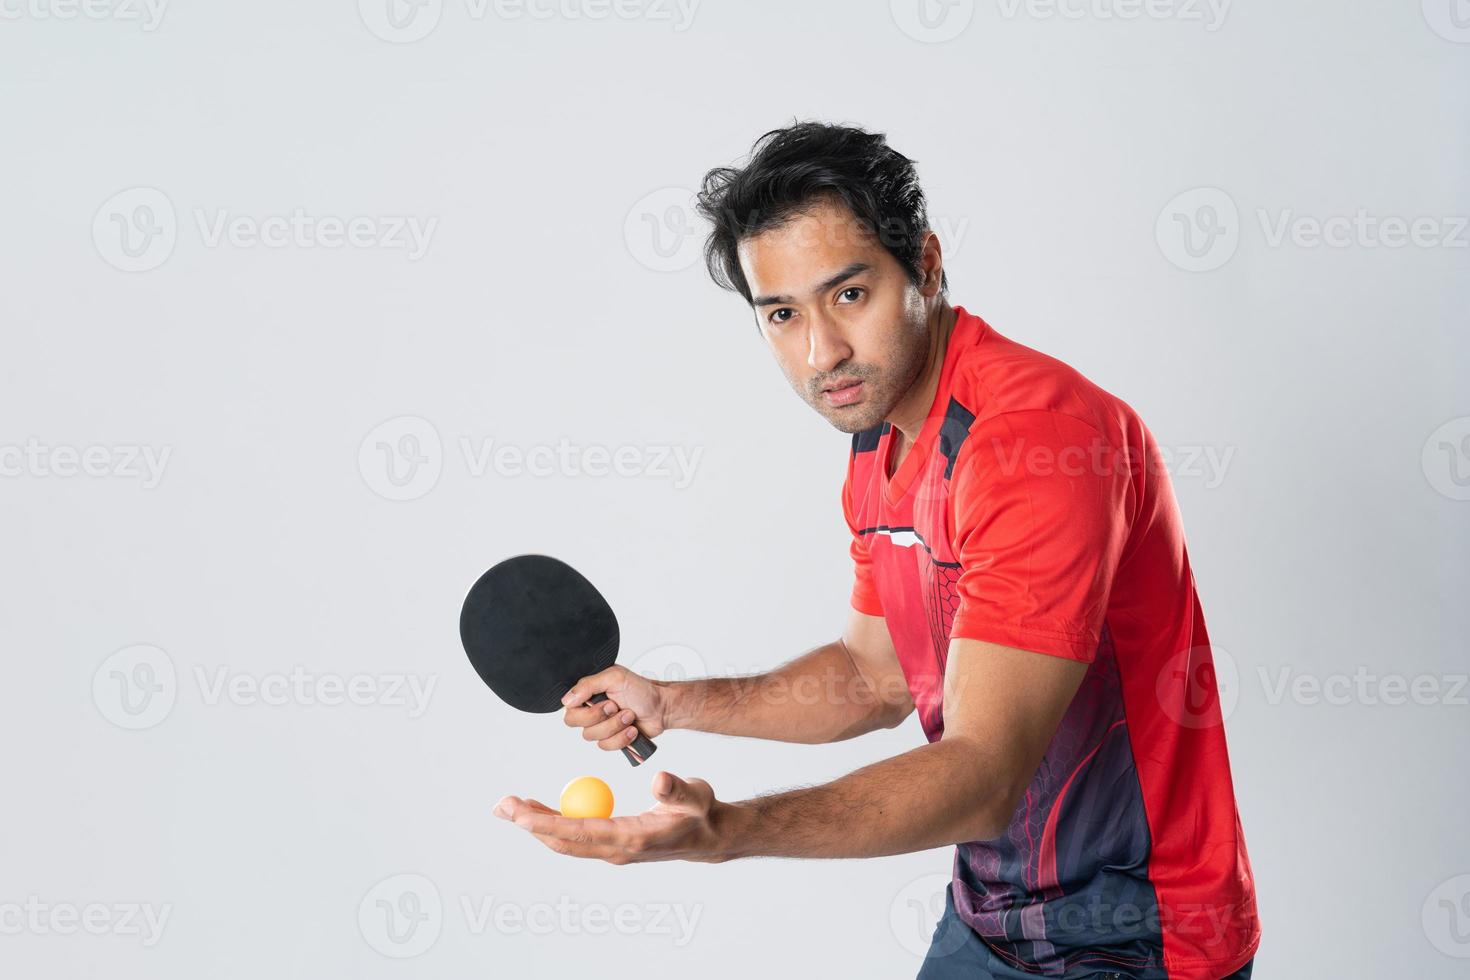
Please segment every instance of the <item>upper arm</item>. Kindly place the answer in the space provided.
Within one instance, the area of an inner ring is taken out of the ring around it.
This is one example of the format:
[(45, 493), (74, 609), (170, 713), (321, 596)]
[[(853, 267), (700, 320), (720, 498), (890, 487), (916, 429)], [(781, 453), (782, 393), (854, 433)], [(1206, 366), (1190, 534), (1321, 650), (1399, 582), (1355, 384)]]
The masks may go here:
[(881, 616), (869, 615), (851, 608), (841, 641), (853, 664), (855, 672), (867, 682), (872, 695), (881, 701), (885, 726), (896, 726), (913, 711), (914, 706), (900, 662), (885, 619)]
[(944, 693), (944, 738), (970, 740), (993, 776), (984, 808), (989, 829), (1004, 828), (1035, 773), (1100, 644), (1114, 578), (1130, 527), (1131, 474), (1097, 428), (1082, 419), (1052, 411), (1023, 411), (993, 417), (972, 428), (952, 483), (955, 552), (961, 568), (957, 584), (959, 604), (951, 630)]
[(992, 775), (992, 791), (984, 802), (989, 827), (979, 839), (987, 839), (1001, 833), (1033, 777), (1060, 722), (1077, 691), (1088, 668), (1086, 663), (979, 640), (962, 638), (951, 640), (945, 672), (943, 702), (944, 740), (967, 740), (980, 758), (981, 765)]

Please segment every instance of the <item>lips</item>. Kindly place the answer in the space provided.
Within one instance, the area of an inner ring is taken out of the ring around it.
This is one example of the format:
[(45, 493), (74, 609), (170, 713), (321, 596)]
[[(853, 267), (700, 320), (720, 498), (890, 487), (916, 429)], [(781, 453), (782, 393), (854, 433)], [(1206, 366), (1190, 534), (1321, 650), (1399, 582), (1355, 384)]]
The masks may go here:
[(822, 396), (831, 407), (850, 405), (860, 400), (865, 389), (862, 380), (852, 379), (836, 383), (822, 391)]

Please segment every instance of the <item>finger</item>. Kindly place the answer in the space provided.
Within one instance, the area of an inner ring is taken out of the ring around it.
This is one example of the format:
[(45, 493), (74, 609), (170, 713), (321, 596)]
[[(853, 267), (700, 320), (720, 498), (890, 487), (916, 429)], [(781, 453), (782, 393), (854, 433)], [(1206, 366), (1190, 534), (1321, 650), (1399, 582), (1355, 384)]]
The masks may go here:
[(579, 704), (568, 708), (564, 711), (564, 722), (568, 727), (585, 728), (603, 720), (618, 710), (619, 706), (614, 702), (610, 700), (591, 705), (583, 705)]
[(604, 860), (616, 864), (629, 864), (630, 855), (620, 848), (608, 846), (573, 842), (565, 839), (538, 834), (532, 834), (535, 838), (552, 851), (566, 856)]
[(613, 818), (572, 818), (552, 813), (544, 813), (523, 805), (513, 814), (516, 825), (533, 834), (562, 840), (577, 845), (582, 845), (620, 848), (625, 845), (630, 835)]
[(602, 748), (608, 750), (619, 750), (633, 743), (637, 738), (639, 733), (636, 727), (631, 725), (618, 730), (613, 734), (599, 740), (597, 744)]
[(621, 669), (616, 664), (604, 670), (580, 679), (563, 695), (561, 701), (563, 705), (581, 704), (591, 699), (594, 694), (607, 692), (621, 679)]
[(585, 740), (603, 742), (620, 738), (625, 734), (625, 730), (633, 726), (635, 716), (631, 710), (626, 709), (600, 723), (584, 729), (583, 736)]
[(539, 801), (528, 797), (524, 802), (529, 806), (536, 809), (540, 812), (556, 815), (561, 815), (559, 810), (554, 809)]

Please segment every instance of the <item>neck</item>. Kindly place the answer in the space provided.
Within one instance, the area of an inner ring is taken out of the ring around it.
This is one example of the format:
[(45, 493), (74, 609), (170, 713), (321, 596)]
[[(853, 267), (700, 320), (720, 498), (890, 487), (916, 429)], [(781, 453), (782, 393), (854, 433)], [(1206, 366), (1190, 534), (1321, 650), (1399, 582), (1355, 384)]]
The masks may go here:
[(938, 389), (948, 342), (957, 318), (955, 311), (941, 294), (928, 314), (928, 348), (924, 365), (914, 384), (888, 415), (887, 421), (904, 436), (903, 443), (908, 444), (916, 440), (923, 426)]

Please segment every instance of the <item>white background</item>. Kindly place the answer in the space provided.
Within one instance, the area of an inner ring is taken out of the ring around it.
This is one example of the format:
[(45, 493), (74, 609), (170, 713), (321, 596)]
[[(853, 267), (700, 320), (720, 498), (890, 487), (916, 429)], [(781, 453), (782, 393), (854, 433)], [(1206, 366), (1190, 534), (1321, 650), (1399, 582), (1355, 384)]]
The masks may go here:
[[(919, 165), (957, 301), (1015, 339), (1065, 359), (1137, 408), (1165, 447), (1229, 457), (1226, 467), (1174, 475), (1212, 638), (1237, 669), (1227, 733), (1264, 928), (1257, 977), (1463, 977), (1470, 947), (1467, 667), (1470, 232), (1470, 14), (1465, 2), (1319, 3), (930, 3), (756, 1), (598, 7), (443, 4), (287, 3), (64, 7), (60, 0), (0, 2), (0, 625), (5, 789), (0, 814), (0, 969), (13, 976), (259, 977), (618, 974), (649, 966), (706, 977), (913, 975), (951, 850), (845, 864), (771, 861), (619, 868), (561, 858), (488, 812), (503, 793), (553, 800), (569, 777), (593, 772), (613, 784), (620, 814), (644, 809), (653, 772), (587, 746), (553, 716), (521, 716), (496, 702), (464, 661), (455, 627), (462, 593), (489, 563), (534, 550), (572, 560), (610, 597), (623, 624), (623, 661), (696, 673), (762, 670), (836, 636), (851, 575), (838, 496), (849, 442), (791, 396), (739, 299), (708, 282), (687, 197), (707, 168), (737, 162), (759, 134), (802, 117), (880, 130)], [(656, 766), (709, 780), (723, 799), (824, 780), (921, 743), (915, 718), (899, 729), (820, 748), (667, 733)], [(214, 691), (220, 676), (263, 684), (294, 671), (332, 683), (433, 682), (427, 705), (280, 703)], [(471, 469), (473, 447), (632, 447), (632, 475)], [(209, 234), (222, 218), (247, 231), (298, 211), (314, 221), (367, 218), (364, 244), (327, 247), (330, 232), (277, 246)], [(465, 916), (486, 901), (524, 913), (571, 904), (552, 930)], [(377, 443), (409, 448), (419, 435), (420, 482), (394, 487)], [(384, 936), (382, 906), (418, 894), (422, 932)], [(110, 916), (98, 935), (24, 913), (26, 903)], [(168, 912), (154, 943), (121, 920), (129, 902)], [(691, 482), (657, 472), (659, 446), (699, 454)], [(392, 244), (397, 217), (433, 227), (421, 255)], [(1377, 230), (1424, 218), (1423, 243), (1389, 247)], [(1391, 704), (1393, 678), (1436, 688), (1432, 703)], [(170, 454), (157, 480), (125, 460), (132, 448)], [(160, 690), (120, 697), (142, 658)], [(1344, 245), (1313, 244), (1310, 223), (1335, 220)], [(642, 926), (624, 934), (602, 923), (623, 904)], [(65, 460), (94, 446), (93, 476)]]

